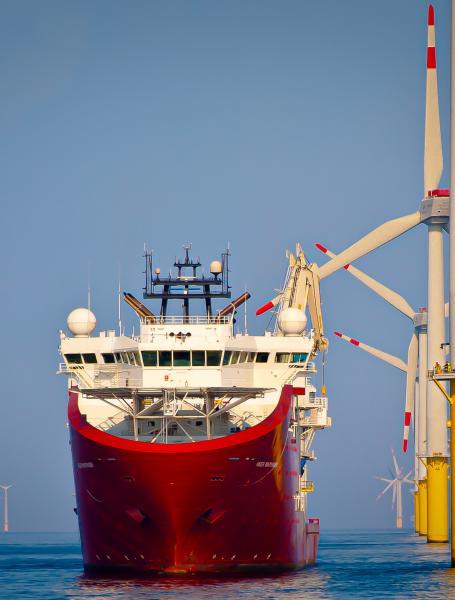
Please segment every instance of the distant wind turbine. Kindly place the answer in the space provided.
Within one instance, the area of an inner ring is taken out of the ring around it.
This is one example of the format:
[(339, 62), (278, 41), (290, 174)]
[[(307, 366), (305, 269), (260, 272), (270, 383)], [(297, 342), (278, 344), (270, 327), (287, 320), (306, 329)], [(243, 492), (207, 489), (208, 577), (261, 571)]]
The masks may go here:
[(9, 530), (8, 509), (8, 489), (12, 487), (15, 484), (12, 484), (8, 485), (0, 485), (0, 488), (3, 489), (4, 493), (4, 529), (3, 527), (4, 532), (8, 532)]
[(411, 470), (405, 476), (402, 470), (398, 465), (394, 450), (392, 448), (392, 456), (396, 477), (393, 479), (388, 479), (381, 477), (377, 477), (375, 478), (387, 483), (386, 487), (378, 495), (376, 499), (379, 500), (391, 487), (393, 492), (392, 501), (392, 509), (394, 508), (396, 502), (396, 528), (400, 529), (403, 527), (402, 508), (402, 484), (407, 483), (413, 485), (414, 481), (410, 480), (409, 477), (413, 471)]

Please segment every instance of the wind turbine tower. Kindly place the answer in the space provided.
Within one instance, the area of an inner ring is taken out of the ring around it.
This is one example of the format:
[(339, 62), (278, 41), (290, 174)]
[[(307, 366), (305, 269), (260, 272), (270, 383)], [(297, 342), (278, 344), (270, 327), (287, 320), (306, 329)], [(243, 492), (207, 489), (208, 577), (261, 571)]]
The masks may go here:
[(3, 527), (4, 532), (8, 532), (9, 530), (8, 509), (8, 489), (12, 487), (15, 484), (12, 484), (8, 485), (0, 485), (0, 488), (2, 488), (4, 492), (4, 529)]
[(392, 448), (392, 457), (396, 475), (394, 479), (388, 479), (381, 477), (377, 477), (375, 478), (387, 483), (386, 487), (378, 494), (377, 499), (378, 500), (390, 489), (392, 489), (393, 496), (392, 497), (392, 509), (396, 505), (396, 528), (402, 529), (403, 525), (402, 491), (402, 487), (403, 483), (414, 485), (414, 481), (410, 480), (409, 477), (411, 475), (412, 471), (404, 475), (402, 470), (398, 465), (394, 450)]

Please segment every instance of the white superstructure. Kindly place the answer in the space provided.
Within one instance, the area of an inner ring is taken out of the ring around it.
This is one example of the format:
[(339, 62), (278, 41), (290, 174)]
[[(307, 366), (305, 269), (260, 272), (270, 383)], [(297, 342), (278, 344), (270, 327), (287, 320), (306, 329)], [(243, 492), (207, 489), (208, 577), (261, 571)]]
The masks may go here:
[[(294, 389), (292, 435), (298, 439), (302, 464), (315, 457), (310, 448), (316, 429), (331, 426), (327, 411), (327, 398), (318, 394), (310, 378), (316, 372), (315, 359), (317, 347), (322, 341), (322, 320), (319, 313), (317, 331), (307, 328), (306, 299), (315, 295), (300, 287), (310, 285), (304, 276), (306, 262), (299, 246), (298, 258), (291, 258), (283, 293), (285, 300), (278, 303), (277, 326), (263, 335), (252, 335), (234, 332), (235, 309), (250, 297), (247, 292), (213, 315), (210, 300), (216, 296), (210, 285), (221, 286), (221, 297), (230, 297), (225, 259), (211, 263), (212, 277), (200, 279), (196, 272), (199, 262), (193, 262), (187, 253), (184, 261), (174, 263), (179, 273), (163, 280), (158, 269), (154, 278), (149, 263), (149, 297), (161, 298), (161, 315), (155, 315), (131, 294), (125, 294), (125, 299), (140, 317), (140, 330), (137, 336), (118, 335), (114, 330), (94, 333), (95, 315), (87, 309), (79, 308), (71, 313), (67, 323), (73, 336), (60, 332), (60, 351), (63, 358), (59, 371), (69, 376), (69, 387), (79, 390), (79, 408), (90, 424), (111, 434), (142, 442), (163, 443), (193, 442), (233, 434), (253, 426), (271, 414), (277, 405), (283, 386), (290, 383)], [(193, 296), (206, 301), (206, 314), (199, 316), (189, 314), (189, 301)], [(184, 300), (182, 315), (167, 315), (167, 303), (174, 295)], [(293, 305), (291, 296), (299, 300), (298, 307)], [(185, 268), (194, 271), (192, 276), (185, 275)], [(157, 285), (166, 291), (156, 292)], [(313, 306), (316, 315), (319, 309)]]

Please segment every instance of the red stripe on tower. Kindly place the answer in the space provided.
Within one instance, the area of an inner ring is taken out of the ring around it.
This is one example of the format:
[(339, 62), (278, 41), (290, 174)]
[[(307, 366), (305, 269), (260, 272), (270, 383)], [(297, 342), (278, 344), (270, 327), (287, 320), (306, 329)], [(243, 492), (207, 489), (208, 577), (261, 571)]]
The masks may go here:
[(358, 340), (351, 338), (349, 339), (351, 340), (349, 340), (351, 344), (358, 346), (360, 345), (360, 342)]
[(409, 426), (411, 421), (411, 412), (407, 411), (405, 413), (404, 424), (405, 426)]
[(327, 253), (327, 248), (326, 248), (322, 245), (318, 243), (317, 244), (316, 242), (315, 247), (324, 253)]
[(434, 26), (435, 22), (434, 13), (434, 9), (432, 5), (430, 4), (428, 8), (428, 26)]
[(428, 47), (427, 50), (427, 69), (435, 69), (436, 67), (436, 54), (435, 47)]
[(342, 336), (342, 334), (340, 332), (336, 331), (335, 330), (334, 335), (341, 338)]
[(403, 452), (406, 453), (407, 451), (408, 444), (408, 440), (407, 439), (403, 439)]

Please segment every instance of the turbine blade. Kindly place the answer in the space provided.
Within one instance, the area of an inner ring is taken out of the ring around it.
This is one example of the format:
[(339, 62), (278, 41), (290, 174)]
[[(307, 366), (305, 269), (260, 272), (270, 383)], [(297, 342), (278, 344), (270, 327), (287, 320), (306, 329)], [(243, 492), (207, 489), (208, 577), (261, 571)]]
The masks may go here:
[(388, 221), (375, 229), (353, 244), (348, 248), (326, 263), (319, 268), (319, 277), (322, 279), (330, 275), (337, 270), (347, 264), (350, 263), (401, 235), (417, 225), (421, 222), (421, 215), (419, 210), (417, 212)]
[[(413, 320), (415, 312), (416, 312), (402, 296), (350, 264), (345, 264), (344, 269), (346, 270), (365, 285), (410, 319)], [(317, 248), (331, 258), (335, 258), (338, 256), (320, 244), (314, 244)]]
[(393, 482), (393, 480), (387, 479), (382, 477), (376, 476), (375, 475), (375, 479), (383, 481), (388, 483)]
[(411, 475), (413, 471), (411, 470), (403, 477), (402, 481), (408, 483), (413, 484), (416, 482), (412, 480), (409, 480), (409, 476)]
[(383, 497), (386, 492), (392, 487), (395, 481), (396, 480), (392, 480), (383, 490), (384, 491), (380, 492), (376, 498), (376, 500), (378, 500), (382, 497)]
[(406, 453), (408, 444), (410, 425), (414, 409), (415, 391), (415, 380), (417, 375), (418, 351), (418, 337), (414, 330), (409, 346), (408, 351), (407, 378), (406, 379), (406, 398), (404, 418), (403, 443), (403, 452)]
[(361, 342), (358, 340), (350, 337), (335, 330), (334, 334), (338, 337), (360, 348), (366, 352), (387, 363), (405, 372), (407, 371), (407, 366), (404, 361), (397, 357)]
[(399, 468), (395, 453), (394, 449), (393, 448), (391, 449), (393, 462), (396, 474), (396, 476), (398, 479), (401, 473), (401, 469)]
[(256, 316), (258, 316), (269, 310), (278, 304), (280, 301), (282, 294), (279, 294), (279, 295), (256, 310)]
[(428, 196), (428, 192), (437, 188), (442, 174), (443, 166), (443, 158), (441, 136), (439, 111), (438, 88), (436, 64), (435, 33), (434, 9), (430, 4), (428, 11), (428, 29), (427, 62), (426, 98), (425, 119), (425, 139), (424, 162), (424, 196)]
[(397, 489), (395, 484), (393, 487), (392, 505), (392, 509), (394, 508), (396, 500), (396, 493)]

